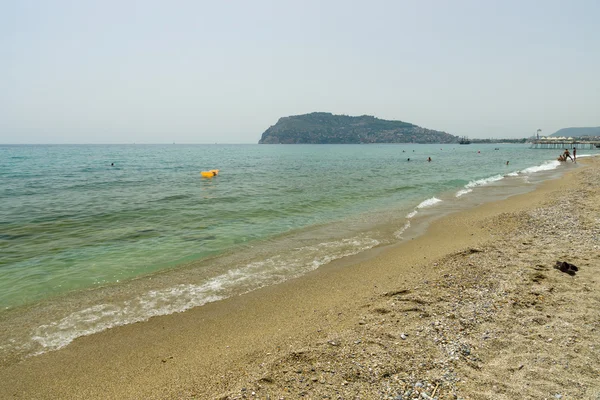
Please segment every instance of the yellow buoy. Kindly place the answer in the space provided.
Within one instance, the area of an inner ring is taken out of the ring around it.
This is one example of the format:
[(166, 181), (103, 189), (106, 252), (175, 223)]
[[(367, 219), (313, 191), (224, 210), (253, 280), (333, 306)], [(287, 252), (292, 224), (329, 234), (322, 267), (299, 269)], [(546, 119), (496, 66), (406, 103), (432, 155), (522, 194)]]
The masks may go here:
[(200, 172), (201, 176), (207, 178), (211, 178), (218, 175), (219, 171), (218, 169), (212, 169), (214, 170), (206, 171), (202, 171)]

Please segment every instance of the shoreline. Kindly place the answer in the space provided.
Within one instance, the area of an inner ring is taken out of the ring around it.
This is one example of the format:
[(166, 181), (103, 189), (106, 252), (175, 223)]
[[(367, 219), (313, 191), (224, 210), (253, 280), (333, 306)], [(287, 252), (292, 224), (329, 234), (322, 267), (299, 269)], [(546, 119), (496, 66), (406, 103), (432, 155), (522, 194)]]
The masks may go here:
[[(411, 240), (423, 234), (431, 222), (448, 214), (472, 208), (480, 204), (532, 191), (542, 181), (554, 178), (577, 165), (565, 165), (561, 172), (550, 162), (546, 161), (539, 165), (514, 172), (471, 181), (461, 189), (476, 192), (461, 198), (455, 188), (433, 194), (414, 206), (395, 209), (382, 209), (337, 223), (296, 230), (295, 234), (278, 236), (279, 252), (276, 248), (256, 258), (237, 251), (204, 260), (191, 261), (174, 268), (127, 280), (117, 285), (110, 284), (67, 292), (44, 300), (8, 310), (0, 317), (0, 341), (9, 346), (0, 349), (0, 359), (5, 363), (62, 348), (78, 337), (94, 334), (118, 326), (144, 321), (154, 316), (171, 314), (240, 294), (296, 277), (330, 262), (347, 264), (365, 260), (403, 241)], [(287, 270), (288, 262), (293, 265), (282, 279), (277, 268), (261, 270), (261, 265), (267, 265), (273, 261), (279, 269)], [(309, 258), (300, 260), (294, 253), (297, 242)], [(312, 254), (311, 243), (324, 248)], [(334, 225), (341, 234), (337, 235), (330, 229)], [(313, 235), (328, 237), (313, 241)], [(256, 248), (259, 254), (263, 249), (260, 243)], [(332, 243), (320, 243), (328, 240), (331, 234)], [(224, 266), (239, 265), (233, 269)]]
[[(286, 237), (297, 243), (301, 240), (309, 245), (319, 245), (318, 241), (309, 241), (301, 233), (316, 229), (315, 235), (330, 235), (333, 240), (339, 239), (342, 241), (349, 237), (341, 230), (346, 230), (349, 235), (357, 232), (360, 234), (373, 228), (379, 233), (373, 239), (387, 243), (390, 239), (394, 240), (391, 232), (379, 232), (379, 227), (389, 228), (389, 222), (393, 220), (401, 221), (404, 208), (408, 210), (418, 204), (441, 193), (448, 194), (454, 198), (453, 188), (443, 187), (421, 193), (422, 189), (430, 187), (429, 183), (420, 187), (415, 187), (410, 182), (405, 185), (401, 182), (396, 183), (399, 166), (403, 171), (407, 164), (402, 163), (391, 170), (396, 173), (386, 175), (384, 182), (392, 182), (389, 186), (380, 182), (375, 186), (383, 190), (384, 196), (374, 196), (380, 200), (366, 208), (359, 207), (352, 211), (334, 217), (334, 213), (319, 223), (318, 218), (311, 222), (289, 225), (281, 232), (255, 238), (246, 242), (235, 236), (235, 232), (221, 232), (216, 235), (209, 231), (203, 232), (204, 228), (213, 230), (213, 224), (205, 226), (201, 224), (198, 232), (188, 234), (186, 226), (180, 226), (176, 218), (165, 225), (174, 228), (166, 231), (152, 230), (152, 222), (144, 223), (144, 215), (140, 215), (140, 227), (128, 223), (117, 225), (106, 224), (106, 227), (114, 231), (127, 230), (122, 237), (112, 232), (95, 237), (89, 236), (81, 241), (85, 251), (72, 258), (78, 267), (64, 277), (57, 280), (53, 273), (48, 277), (41, 261), (39, 267), (35, 267), (36, 257), (40, 257), (47, 261), (49, 271), (53, 268), (61, 269), (64, 265), (52, 263), (56, 255), (50, 253), (36, 242), (27, 239), (4, 243), (13, 245), (10, 254), (19, 255), (16, 260), (28, 263), (30, 258), (33, 264), (31, 269), (24, 269), (24, 273), (37, 274), (45, 279), (19, 280), (19, 275), (10, 271), (15, 270), (13, 265), (9, 263), (8, 276), (0, 294), (2, 306), (2, 311), (25, 307), (34, 303), (49, 303), (64, 296), (77, 295), (77, 291), (84, 291), (107, 288), (111, 286), (121, 286), (137, 279), (167, 273), (171, 270), (186, 268), (186, 264), (199, 264), (202, 269), (211, 268), (211, 265), (202, 265), (204, 260), (225, 257), (237, 251), (243, 253), (248, 250), (256, 249), (257, 253), (252, 253), (245, 259), (251, 262), (258, 259), (262, 255), (271, 255), (278, 256), (289, 253), (290, 248), (294, 248), (295, 244), (282, 245)], [(512, 176), (522, 173), (526, 175), (541, 175), (533, 172), (542, 169), (544, 165), (549, 163), (545, 156), (539, 157), (543, 152), (536, 152), (536, 162), (525, 161), (510, 169), (502, 163), (500, 169), (495, 168), (483, 174), (470, 175), (461, 182), (450, 185), (460, 191), (471, 190), (472, 186), (485, 185), (497, 174), (504, 174), (505, 180), (513, 180)], [(152, 247), (157, 251), (151, 254), (139, 253), (150, 240), (163, 240), (170, 237), (181, 239), (176, 244), (192, 250), (185, 254), (192, 256), (178, 258), (181, 249), (174, 250), (169, 243), (163, 243)], [(111, 241), (125, 245), (121, 250), (125, 256), (111, 254), (111, 249), (97, 249), (93, 246), (105, 246), (104, 236), (115, 237)], [(9, 222), (10, 240), (16, 240), (22, 233), (18, 224)], [(62, 246), (64, 232), (60, 231), (49, 233), (57, 242), (55, 246), (69, 248), (70, 245)], [(80, 212), (76, 219), (86, 220), (86, 228), (97, 223), (93, 217)], [(341, 186), (357, 188), (355, 195), (360, 196), (361, 192), (369, 193), (361, 188), (363, 182), (353, 183)], [(235, 237), (235, 240), (228, 244), (216, 243), (222, 238)], [(168, 196), (157, 200), (180, 201), (179, 196)], [(107, 257), (98, 259), (95, 251), (108, 251)], [(510, 153), (523, 151), (522, 146), (508, 149)], [(195, 189), (201, 193), (209, 189), (203, 185)], [(26, 234), (37, 234), (36, 229), (27, 228)], [(92, 269), (90, 274), (83, 273), (97, 262), (98, 266)], [(44, 321), (45, 324), (50, 324), (64, 316), (57, 313), (58, 318), (51, 321)], [(458, 153), (446, 152), (447, 158), (456, 157)], [(163, 289), (157, 285), (148, 285), (150, 290)], [(491, 159), (499, 158), (499, 151), (490, 155)], [(153, 196), (148, 202), (148, 209), (155, 203)], [(104, 232), (102, 226), (95, 226), (97, 232)], [(221, 266), (218, 270), (225, 271), (231, 266)], [(75, 246), (70, 251), (80, 252), (79, 247)], [(217, 252), (209, 255), (204, 254), (211, 249)], [(15, 215), (27, 214), (26, 210), (15, 213)], [(338, 257), (340, 251), (329, 251)], [(402, 231), (403, 222), (395, 229)], [(41, 198), (35, 201), (49, 200), (44, 198), (42, 193)], [(294, 238), (294, 231), (301, 237)], [(465, 166), (473, 167), (472, 161)], [(274, 247), (265, 243), (274, 242)], [(497, 166), (497, 162), (493, 162), (489, 165)], [(109, 288), (106, 294), (112, 296)], [(16, 207), (20, 203), (16, 202), (12, 208)], [(203, 283), (196, 279), (195, 284)], [(244, 259), (239, 257), (239, 261), (243, 263)], [(318, 231), (322, 228), (330, 231)], [(183, 205), (174, 204), (175, 208)], [(143, 319), (145, 315), (137, 315)], [(88, 254), (87, 249), (93, 250)], [(367, 200), (373, 196), (366, 196)], [(128, 267), (121, 269), (121, 265)], [(521, 181), (527, 181), (525, 177)], [(261, 251), (257, 251), (262, 245)], [(326, 256), (326, 252), (320, 252)], [(188, 281), (184, 276), (184, 282)], [(191, 187), (187, 185), (184, 189)]]
[[(434, 290), (432, 282), (442, 282), (454, 257), (480, 257), (494, 240), (509, 241), (499, 216), (522, 213), (548, 201), (559, 191), (584, 190), (576, 184), (585, 171), (597, 171), (600, 165), (597, 158), (583, 161), (590, 166), (566, 172), (561, 178), (543, 183), (534, 191), (445, 216), (430, 225), (425, 235), (377, 252), (375, 257), (350, 263), (339, 260), (295, 279), (192, 309), (182, 313), (156, 317), (147, 321), (119, 327), (75, 340), (67, 347), (0, 368), (0, 392), (18, 398), (237, 398), (250, 397), (253, 390), (262, 399), (268, 394), (274, 397), (296, 398), (304, 392), (308, 398), (345, 393), (364, 398), (385, 398), (379, 384), (395, 377), (398, 388), (409, 385), (412, 376), (397, 365), (394, 371), (376, 372), (404, 358), (417, 373), (420, 367), (409, 362), (411, 346), (401, 349), (401, 356), (386, 358), (382, 355), (394, 353), (386, 341), (407, 345), (418, 335), (418, 322), (432, 317), (424, 305), (442, 306), (444, 295), (436, 298), (429, 294), (411, 300), (416, 306), (394, 310), (405, 301), (390, 293), (408, 290), (414, 295)], [(437, 379), (438, 395), (480, 398), (488, 398), (460, 380), (448, 382)], [(366, 380), (343, 369), (370, 351), (379, 362), (362, 373)], [(428, 342), (422, 348), (431, 350), (431, 359), (441, 358), (435, 347)], [(592, 265), (598, 270), (598, 257), (590, 266), (582, 268), (580, 275), (590, 274)], [(335, 365), (344, 360), (348, 361), (333, 372), (324, 364)], [(457, 352), (470, 363), (470, 351)], [(495, 220), (497, 227), (484, 226), (481, 222)], [(434, 367), (422, 376), (433, 376)], [(508, 253), (516, 250), (509, 247), (501, 251)], [(464, 253), (464, 249), (476, 249), (473, 253)], [(425, 386), (424, 378), (414, 377)], [(389, 327), (393, 315), (395, 328)], [(361, 345), (379, 349), (360, 349)], [(418, 317), (428, 312), (430, 317)]]

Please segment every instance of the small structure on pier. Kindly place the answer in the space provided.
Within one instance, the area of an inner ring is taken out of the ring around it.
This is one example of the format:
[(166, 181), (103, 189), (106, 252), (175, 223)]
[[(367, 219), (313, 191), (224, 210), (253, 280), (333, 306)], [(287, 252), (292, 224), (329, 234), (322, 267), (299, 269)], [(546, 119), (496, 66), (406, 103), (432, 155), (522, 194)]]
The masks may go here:
[(530, 148), (541, 149), (565, 149), (569, 148), (588, 149), (592, 149), (596, 148), (600, 149), (600, 140), (579, 140), (571, 138), (542, 138), (540, 139), (533, 140), (529, 143), (531, 143)]

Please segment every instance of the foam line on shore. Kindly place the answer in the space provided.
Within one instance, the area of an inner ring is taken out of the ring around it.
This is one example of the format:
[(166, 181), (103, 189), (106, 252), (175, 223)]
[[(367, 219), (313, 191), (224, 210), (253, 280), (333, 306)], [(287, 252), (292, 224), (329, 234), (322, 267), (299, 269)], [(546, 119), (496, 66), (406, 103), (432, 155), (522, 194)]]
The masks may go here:
[(416, 208), (419, 209), (425, 208), (433, 206), (438, 203), (442, 201), (442, 200), (435, 197), (432, 197), (420, 203)]
[(560, 162), (556, 160), (551, 160), (539, 165), (526, 168), (520, 171), (516, 171), (509, 173), (505, 175), (496, 175), (472, 181), (466, 184), (463, 189), (459, 190), (455, 195), (457, 198), (472, 192), (474, 187), (479, 187), (491, 184), (491, 183), (499, 181), (507, 177), (516, 177), (520, 176), (524, 174), (530, 174), (544, 171), (548, 171), (556, 169), (560, 164)]
[[(394, 232), (394, 236), (398, 239), (402, 239), (402, 235), (411, 225), (410, 220), (406, 221), (403, 227), (398, 230), (399, 231)], [(416, 215), (416, 212), (415, 213)]]
[(421, 209), (431, 207), (443, 201), (435, 197), (433, 197), (423, 201), (415, 207), (415, 209), (407, 214), (405, 218), (407, 219), (403, 227), (398, 230), (394, 232), (394, 236), (398, 239), (402, 239), (402, 234), (411, 226), (410, 219), (414, 218), (418, 214), (418, 210)]
[(463, 187), (465, 188), (460, 190), (456, 193), (456, 197), (460, 197), (471, 192), (474, 187), (482, 186), (504, 179), (503, 175), (495, 175), (493, 176), (473, 181), (470, 182)]
[(521, 172), (526, 174), (552, 170), (557, 168), (560, 164), (560, 162), (556, 160), (552, 160), (537, 166), (530, 167), (523, 170)]
[(115, 327), (145, 321), (152, 317), (182, 312), (192, 308), (240, 294), (249, 292), (265, 286), (279, 283), (304, 274), (340, 258), (354, 255), (377, 246), (379, 241), (363, 235), (344, 239), (296, 248), (290, 254), (273, 256), (267, 259), (246, 264), (213, 278), (202, 284), (182, 284), (159, 290), (150, 290), (131, 300), (115, 303), (99, 304), (73, 312), (58, 320), (41, 325), (32, 332), (31, 339), (35, 348), (32, 353), (36, 355), (65, 347), (78, 337), (91, 335)]

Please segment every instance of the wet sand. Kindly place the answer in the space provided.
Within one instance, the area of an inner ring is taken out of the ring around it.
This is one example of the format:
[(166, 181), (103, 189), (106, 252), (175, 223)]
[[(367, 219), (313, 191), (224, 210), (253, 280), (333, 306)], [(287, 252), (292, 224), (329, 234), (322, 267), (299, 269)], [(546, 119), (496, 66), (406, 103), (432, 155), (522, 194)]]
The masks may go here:
[[(424, 235), (382, 252), (371, 259), (335, 262), (298, 279), (176, 314), (117, 328), (78, 339), (64, 349), (0, 367), (0, 398), (45, 399), (214, 399), (258, 398), (425, 399), (515, 399), (528, 398), (599, 399), (600, 389), (600, 158), (579, 160), (587, 165), (543, 184), (533, 192), (447, 216), (433, 223)], [(578, 272), (553, 268), (558, 260), (577, 265)]]

